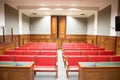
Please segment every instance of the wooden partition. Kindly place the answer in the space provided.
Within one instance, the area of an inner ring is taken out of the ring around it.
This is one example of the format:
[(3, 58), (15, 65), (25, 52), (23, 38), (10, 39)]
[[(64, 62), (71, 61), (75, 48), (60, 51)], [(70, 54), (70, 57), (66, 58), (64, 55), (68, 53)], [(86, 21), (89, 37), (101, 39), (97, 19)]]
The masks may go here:
[[(16, 62), (0, 62), (1, 66), (0, 64), (0, 80), (34, 80), (34, 73), (33, 66), (34, 68), (34, 63), (30, 62), (32, 63), (27, 62), (23, 62), (21, 66), (21, 64), (19, 61), (19, 64)], [(16, 65), (17, 63), (18, 65)]]
[(97, 43), (97, 39), (96, 41), (97, 37), (96, 35), (87, 35), (86, 38), (86, 42), (89, 43), (96, 45)]
[[(16, 47), (21, 46), (30, 42), (55, 42), (57, 43), (59, 48), (61, 48), (62, 44), (62, 43), (67, 42), (67, 43), (80, 42), (85, 42), (90, 43), (95, 45), (99, 45), (98, 46), (106, 49), (107, 50), (114, 50), (114, 53), (118, 55), (120, 55), (120, 37), (111, 36), (107, 36), (93, 35), (69, 35), (67, 34), (65, 38), (55, 38), (55, 37), (53, 38), (51, 34), (25, 34), (27, 35), (23, 34), (21, 35), (13, 35), (13, 41), (6, 40), (4, 43), (0, 43), (0, 54), (4, 54), (4, 51), (10, 49), (14, 49)], [(11, 37), (9, 36), (5, 36), (5, 39), (11, 39)]]
[(63, 42), (69, 42), (67, 43), (78, 42), (86, 42), (86, 35), (66, 35), (66, 37), (64, 38), (51, 38), (51, 35), (44, 35), (36, 34), (38, 35), (31, 34), (30, 38), (31, 36), (30, 40), (31, 38), (31, 42), (54, 42), (58, 43), (58, 47), (61, 48)]
[(3, 53), (7, 50), (15, 49), (13, 48), (17, 47), (21, 46), (30, 42), (30, 35), (13, 35), (12, 39), (11, 36), (12, 35), (5, 35), (5, 42), (0, 43), (0, 54), (5, 54)]
[(111, 50), (115, 51), (116, 37), (112, 36), (99, 36), (98, 34), (97, 39), (97, 44), (98, 46), (106, 49), (107, 50)]
[(79, 63), (79, 70), (78, 74), (79, 72), (78, 79), (79, 80), (119, 80), (120, 78), (120, 63), (111, 63), (114, 65), (110, 65), (112, 64), (108, 62), (107, 64), (107, 62), (105, 63), (100, 62), (102, 63), (98, 63), (99, 64), (101, 65), (99, 66), (98, 67), (96, 62), (95, 64), (91, 64), (89, 61), (88, 63), (84, 63), (87, 65), (83, 65), (83, 63)]
[(23, 35), (19, 35), (19, 40), (20, 42), (19, 41), (20, 46), (24, 45), (30, 42), (30, 34), (21, 34)]
[(116, 40), (116, 54), (119, 55), (120, 55), (120, 37), (117, 37)]

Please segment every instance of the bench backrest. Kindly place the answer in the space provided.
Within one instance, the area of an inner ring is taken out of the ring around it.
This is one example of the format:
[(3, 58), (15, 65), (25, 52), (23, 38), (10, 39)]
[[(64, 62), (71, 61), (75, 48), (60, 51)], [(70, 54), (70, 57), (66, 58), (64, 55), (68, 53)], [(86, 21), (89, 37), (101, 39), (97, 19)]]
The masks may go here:
[(30, 62), (34, 62), (34, 56), (27, 55), (23, 56), (25, 55), (15, 55), (14, 57), (14, 61), (21, 61)]
[(4, 53), (7, 55), (22, 55), (22, 50), (8, 50)]
[(23, 51), (23, 55), (39, 55), (39, 51), (37, 50), (31, 50), (27, 51)]
[(114, 52), (110, 50), (108, 51), (99, 51), (99, 55), (114, 55)]
[(113, 62), (120, 62), (120, 56), (110, 56), (110, 61)]
[(55, 66), (57, 61), (57, 57), (55, 56), (36, 56), (35, 63), (37, 66)]
[(57, 50), (41, 50), (40, 53), (40, 55), (57, 55)]
[(78, 62), (88, 62), (88, 57), (86, 56), (68, 56), (67, 59), (69, 65), (78, 65)]
[(0, 55), (0, 61), (12, 61), (13, 59), (14, 58), (10, 55)]
[(78, 50), (66, 50), (64, 51), (65, 55), (80, 55), (82, 53)]
[(88, 59), (89, 57), (89, 62), (108, 62), (109, 60), (109, 56), (89, 56)]
[(81, 51), (81, 55), (98, 55), (98, 51)]

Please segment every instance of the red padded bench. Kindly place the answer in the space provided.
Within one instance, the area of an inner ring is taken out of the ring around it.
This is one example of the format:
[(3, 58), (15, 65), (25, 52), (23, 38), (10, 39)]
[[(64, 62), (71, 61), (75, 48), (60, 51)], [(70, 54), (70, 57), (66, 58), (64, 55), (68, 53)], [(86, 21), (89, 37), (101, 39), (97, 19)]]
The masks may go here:
[(91, 56), (87, 57), (89, 58), (89, 62), (109, 62), (109, 56), (101, 56), (95, 55), (97, 56)]
[(40, 51), (38, 50), (31, 50), (27, 51), (29, 50), (24, 50), (23, 53), (23, 55), (39, 55)]
[(58, 71), (57, 60), (57, 56), (55, 56), (51, 55), (53, 56), (48, 55), (50, 56), (42, 55), (44, 56), (40, 55), (42, 56), (36, 56), (35, 60), (35, 64), (34, 69), (35, 73), (38, 72), (56, 72), (56, 79), (58, 76)]
[(91, 50), (105, 50), (105, 48), (91, 48)]
[(98, 55), (98, 51), (81, 51), (81, 55)]
[(40, 53), (40, 55), (57, 55), (57, 50), (41, 50)]
[(13, 61), (13, 57), (10, 55), (0, 55), (0, 61)]
[(79, 50), (64, 50), (63, 54), (66, 55), (80, 55), (81, 53), (81, 51)]
[(67, 78), (69, 73), (70, 72), (77, 72), (79, 70), (78, 63), (79, 62), (88, 62), (88, 56), (66, 56), (66, 64), (65, 62), (66, 68), (66, 72)]
[(110, 57), (110, 61), (113, 62), (120, 62), (120, 56), (114, 55), (112, 56), (108, 56)]
[(22, 50), (6, 50), (5, 54), (8, 55), (22, 55)]
[(106, 50), (108, 51), (99, 51), (99, 55), (114, 55), (114, 52), (110, 50)]
[(14, 61), (19, 61), (22, 62), (20, 61), (24, 62), (22, 61), (27, 62), (34, 62), (34, 56), (26, 55), (14, 55)]
[(29, 47), (18, 47), (16, 48), (14, 49), (16, 50), (29, 50)]

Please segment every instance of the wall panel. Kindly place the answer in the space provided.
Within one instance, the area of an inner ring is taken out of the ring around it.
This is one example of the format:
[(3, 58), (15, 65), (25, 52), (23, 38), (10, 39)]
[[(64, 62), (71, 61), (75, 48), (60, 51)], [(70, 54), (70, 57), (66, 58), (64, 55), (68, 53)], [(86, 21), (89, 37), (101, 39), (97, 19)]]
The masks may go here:
[(106, 49), (107, 50), (113, 50), (115, 53), (115, 41), (116, 37), (112, 36), (97, 36), (97, 45), (100, 47), (102, 47)]
[(116, 54), (119, 55), (120, 55), (120, 37), (117, 37), (116, 40)]

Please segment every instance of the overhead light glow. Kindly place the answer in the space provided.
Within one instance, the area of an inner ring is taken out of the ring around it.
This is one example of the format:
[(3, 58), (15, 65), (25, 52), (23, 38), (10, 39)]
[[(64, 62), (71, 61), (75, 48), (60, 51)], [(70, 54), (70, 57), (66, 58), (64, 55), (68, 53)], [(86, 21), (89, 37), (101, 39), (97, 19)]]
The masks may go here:
[(56, 8), (53, 10), (64, 10), (61, 8)]
[(72, 4), (71, 6), (76, 6), (76, 4)]
[(37, 10), (52, 10), (49, 8), (40, 8)]
[(58, 6), (60, 6), (59, 2), (57, 5)]
[(74, 8), (70, 8), (66, 10), (72, 10), (77, 11), (81, 9)]

